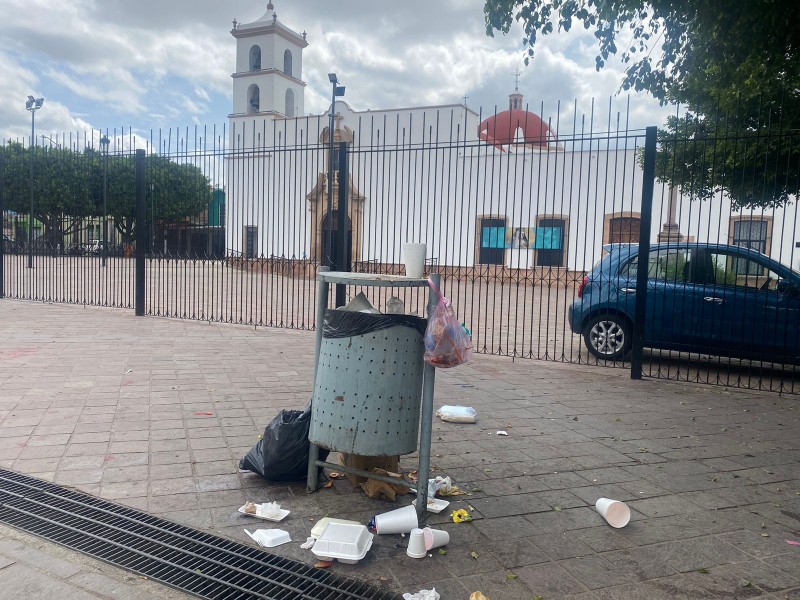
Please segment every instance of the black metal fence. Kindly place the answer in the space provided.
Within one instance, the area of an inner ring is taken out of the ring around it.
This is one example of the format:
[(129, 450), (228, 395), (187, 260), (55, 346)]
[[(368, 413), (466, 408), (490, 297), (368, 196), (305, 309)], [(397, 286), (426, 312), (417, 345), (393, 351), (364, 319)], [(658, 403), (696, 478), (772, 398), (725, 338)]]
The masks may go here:
[[(796, 184), (800, 177), (795, 133), (779, 131), (700, 130), (691, 115), (652, 141), (650, 171), (645, 170), (645, 130), (627, 130), (625, 114), (580, 117), (544, 119), (530, 113), (476, 113), (463, 106), (392, 113), (368, 112), (337, 120), (331, 138), (327, 117), (239, 122), (219, 129), (160, 130), (146, 139), (124, 130), (46, 139), (44, 146), (6, 140), (0, 155), (0, 200), (4, 238), (0, 293), (12, 298), (132, 308), (135, 304), (135, 251), (141, 251), (144, 314), (279, 327), (314, 328), (316, 272), (323, 263), (369, 273), (404, 274), (404, 242), (427, 242), (427, 270), (442, 273), (446, 290), (479, 353), (630, 368), (647, 376), (798, 393), (798, 258)], [(400, 301), (406, 311), (421, 313), (425, 302), (411, 291), (392, 299), (379, 290), (368, 298), (381, 311)], [(648, 267), (637, 286), (633, 246), (652, 245)], [(137, 182), (134, 156), (143, 149), (144, 172)], [(764, 259), (735, 254), (743, 247), (759, 251)], [(705, 280), (686, 263), (706, 264)], [(347, 301), (363, 290), (348, 288)], [(775, 342), (757, 344), (758, 336)]]

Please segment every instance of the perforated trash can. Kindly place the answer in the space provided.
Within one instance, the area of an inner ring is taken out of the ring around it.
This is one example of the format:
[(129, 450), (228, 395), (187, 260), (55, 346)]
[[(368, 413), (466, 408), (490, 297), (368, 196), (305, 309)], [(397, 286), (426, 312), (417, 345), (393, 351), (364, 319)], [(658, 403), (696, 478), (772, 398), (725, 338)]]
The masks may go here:
[(423, 336), (426, 325), (425, 319), (408, 315), (379, 315), (328, 309), (325, 314), (312, 406), (309, 441), (333, 451), (366, 456), (388, 456), (412, 453), (417, 449), (424, 364)]

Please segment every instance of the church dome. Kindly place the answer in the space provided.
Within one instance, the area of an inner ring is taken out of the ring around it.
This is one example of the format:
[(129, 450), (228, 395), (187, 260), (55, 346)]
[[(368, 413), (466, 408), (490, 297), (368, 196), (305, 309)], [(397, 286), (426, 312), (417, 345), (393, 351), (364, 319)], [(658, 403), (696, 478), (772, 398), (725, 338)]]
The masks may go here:
[(526, 110), (512, 108), (496, 114), (481, 122), (478, 129), (479, 138), (493, 145), (502, 151), (506, 151), (511, 146), (524, 144), (526, 147), (544, 149), (557, 143), (556, 135), (539, 116)]

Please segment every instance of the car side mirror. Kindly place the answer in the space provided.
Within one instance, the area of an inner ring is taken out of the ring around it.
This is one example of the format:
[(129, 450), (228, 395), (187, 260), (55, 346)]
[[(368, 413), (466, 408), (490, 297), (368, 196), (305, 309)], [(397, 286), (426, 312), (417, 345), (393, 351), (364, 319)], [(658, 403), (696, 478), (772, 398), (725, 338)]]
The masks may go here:
[(800, 287), (785, 279), (778, 280), (776, 287), (776, 291), (782, 294), (787, 294), (793, 297), (797, 297), (800, 296)]

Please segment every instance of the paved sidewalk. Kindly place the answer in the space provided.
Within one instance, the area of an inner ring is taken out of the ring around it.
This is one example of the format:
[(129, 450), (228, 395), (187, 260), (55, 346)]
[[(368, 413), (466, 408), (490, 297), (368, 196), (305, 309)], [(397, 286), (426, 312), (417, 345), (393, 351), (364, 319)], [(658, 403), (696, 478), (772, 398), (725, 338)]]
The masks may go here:
[(11, 528), (0, 525), (0, 597), (12, 599), (82, 600), (101, 599), (146, 600), (176, 600), (187, 596), (168, 587), (116, 568)]
[[(800, 548), (785, 542), (800, 539), (800, 460), (797, 399), (765, 393), (649, 380), (632, 382), (627, 371), (478, 356), (473, 365), (437, 373), (436, 403), (473, 405), (479, 412), (478, 425), (434, 424), (434, 474), (448, 475), (471, 494), (455, 501), (452, 508), (473, 507), (473, 524), (449, 524), (444, 514), (430, 518), (452, 534), (447, 553), (416, 561), (406, 556), (402, 537), (379, 535), (367, 559), (354, 566), (335, 564), (334, 570), (403, 592), (435, 586), (445, 600), (465, 599), (479, 589), (491, 600), (574, 598), (800, 598)], [(130, 311), (1, 300), (0, 309), (0, 465), (128, 505), (208, 531), (248, 542), (241, 529), (253, 523), (235, 511), (246, 500), (277, 500), (293, 514), (282, 524), (297, 542), (304, 541), (313, 522), (326, 515), (366, 521), (373, 514), (394, 506), (367, 498), (345, 480), (309, 496), (301, 484), (271, 484), (237, 470), (238, 461), (280, 408), (302, 408), (311, 394), (313, 333), (133, 316)], [(591, 507), (601, 495), (625, 501), (634, 509), (631, 525), (618, 531), (607, 526)], [(312, 555), (293, 542), (274, 551), (310, 563)]]

